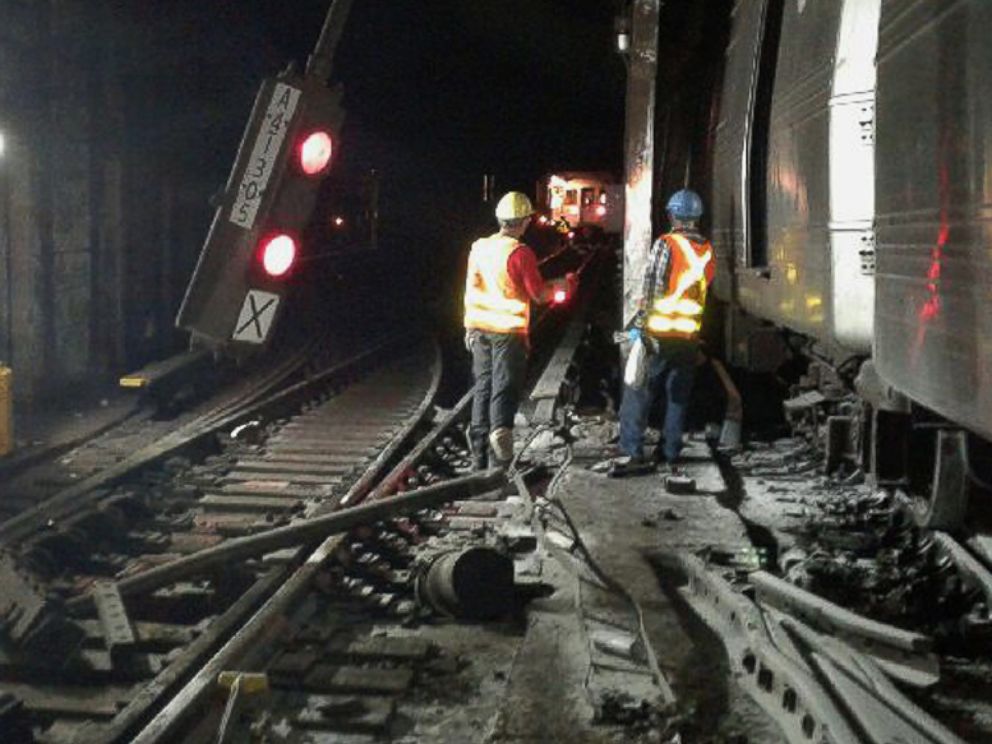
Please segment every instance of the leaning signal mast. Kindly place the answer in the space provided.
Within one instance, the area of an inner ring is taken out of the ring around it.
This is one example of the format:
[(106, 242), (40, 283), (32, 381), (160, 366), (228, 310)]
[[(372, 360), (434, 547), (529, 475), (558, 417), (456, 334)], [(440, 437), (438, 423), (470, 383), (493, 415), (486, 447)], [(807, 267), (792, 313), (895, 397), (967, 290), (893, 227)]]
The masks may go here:
[(272, 336), (301, 247), (301, 236), (311, 216), (321, 182), (333, 164), (337, 137), (344, 119), (340, 87), (327, 88), (334, 53), (353, 0), (333, 0), (314, 50), (301, 76), (292, 66), (261, 84), (226, 186), (176, 320), (176, 326), (191, 332), (191, 343), (241, 355), (264, 346)]

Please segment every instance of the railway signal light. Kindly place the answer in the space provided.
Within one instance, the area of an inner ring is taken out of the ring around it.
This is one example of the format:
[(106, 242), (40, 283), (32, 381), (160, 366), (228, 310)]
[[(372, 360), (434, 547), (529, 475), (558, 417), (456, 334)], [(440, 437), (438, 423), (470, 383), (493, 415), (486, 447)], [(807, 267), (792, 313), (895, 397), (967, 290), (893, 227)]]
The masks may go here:
[(265, 239), (262, 244), (260, 255), (264, 270), (271, 277), (281, 277), (287, 274), (294, 264), (298, 251), (296, 239), (285, 233), (279, 233)]
[(177, 319), (177, 325), (190, 331), (208, 345), (241, 353), (268, 342), (304, 247), (301, 240), (313, 213), (322, 182), (333, 169), (336, 138), (343, 119), (339, 89), (329, 90), (322, 80), (312, 75), (301, 76), (289, 70), (262, 84), (232, 172)]
[(299, 165), (304, 174), (310, 176), (318, 176), (328, 169), (333, 152), (333, 140), (328, 132), (324, 130), (316, 130), (305, 135), (300, 142), (298, 156)]

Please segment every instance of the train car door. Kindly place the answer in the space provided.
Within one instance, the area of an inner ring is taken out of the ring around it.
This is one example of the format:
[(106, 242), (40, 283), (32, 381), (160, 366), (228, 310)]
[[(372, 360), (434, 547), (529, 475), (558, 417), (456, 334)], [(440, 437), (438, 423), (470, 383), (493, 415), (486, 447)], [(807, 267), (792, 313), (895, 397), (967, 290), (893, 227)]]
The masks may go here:
[(875, 236), (873, 223), (875, 215), (875, 137), (876, 57), (881, 0), (844, 0), (838, 35), (830, 109), (830, 228), (832, 318), (834, 339), (846, 349), (867, 354), (871, 352), (874, 327), (875, 276)]

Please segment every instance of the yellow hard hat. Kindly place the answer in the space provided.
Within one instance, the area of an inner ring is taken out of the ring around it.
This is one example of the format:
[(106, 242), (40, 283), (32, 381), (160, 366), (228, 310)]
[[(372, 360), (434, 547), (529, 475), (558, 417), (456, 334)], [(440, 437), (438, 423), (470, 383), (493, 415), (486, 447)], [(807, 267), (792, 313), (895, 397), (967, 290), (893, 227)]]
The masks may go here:
[(526, 195), (520, 192), (509, 192), (501, 198), (496, 207), (495, 214), (497, 219), (505, 221), (519, 220), (530, 216), (535, 212), (531, 201)]

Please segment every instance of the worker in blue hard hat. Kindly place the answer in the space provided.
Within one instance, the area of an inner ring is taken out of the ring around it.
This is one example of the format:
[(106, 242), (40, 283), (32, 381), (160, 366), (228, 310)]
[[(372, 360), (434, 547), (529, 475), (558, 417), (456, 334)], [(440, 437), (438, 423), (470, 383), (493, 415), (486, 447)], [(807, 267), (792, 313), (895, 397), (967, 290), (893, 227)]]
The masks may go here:
[(509, 192), (498, 201), (495, 213), (500, 229), (493, 235), (475, 241), (469, 253), (464, 301), (465, 345), (472, 354), (475, 385), (470, 436), (473, 452), (473, 464), (476, 469), (509, 464), (513, 455), (513, 426), (526, 371), (531, 302), (546, 304), (571, 294), (575, 287), (574, 275), (546, 282), (539, 272), (535, 253), (521, 240), (535, 212), (530, 199), (521, 192)]
[[(638, 313), (628, 335), (638, 349), (639, 374), (626, 374), (620, 413), (620, 447), (622, 455), (610, 463), (609, 474), (617, 476), (653, 471), (656, 460), (661, 458), (674, 467), (683, 445), (684, 422), (692, 389), (699, 346), (698, 337), (709, 288), (714, 276), (713, 252), (710, 243), (699, 231), (698, 223), (703, 213), (703, 201), (694, 191), (683, 189), (671, 195), (666, 208), (671, 230), (656, 241), (651, 250), (643, 281)], [(648, 417), (657, 389), (663, 384), (667, 401), (660, 450), (652, 461), (644, 456), (644, 437)]]

